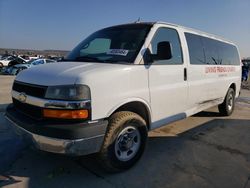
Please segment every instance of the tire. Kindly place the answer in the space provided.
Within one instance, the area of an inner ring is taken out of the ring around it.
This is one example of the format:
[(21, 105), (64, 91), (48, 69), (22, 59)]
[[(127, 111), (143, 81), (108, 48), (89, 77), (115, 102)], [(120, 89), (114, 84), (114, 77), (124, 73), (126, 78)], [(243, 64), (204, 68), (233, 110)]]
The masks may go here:
[(235, 93), (234, 89), (230, 88), (229, 89), (227, 93), (223, 103), (218, 106), (219, 111), (221, 115), (226, 116), (230, 116), (232, 113), (234, 109), (235, 103)]
[(103, 145), (99, 153), (98, 152), (98, 157), (100, 164), (106, 171), (111, 172), (117, 172), (131, 168), (141, 157), (145, 148), (147, 137), (147, 129), (145, 120), (135, 113), (127, 111), (122, 111), (114, 114), (110, 117), (108, 128), (105, 136)]
[(3, 65), (0, 61), (0, 68), (3, 68)]

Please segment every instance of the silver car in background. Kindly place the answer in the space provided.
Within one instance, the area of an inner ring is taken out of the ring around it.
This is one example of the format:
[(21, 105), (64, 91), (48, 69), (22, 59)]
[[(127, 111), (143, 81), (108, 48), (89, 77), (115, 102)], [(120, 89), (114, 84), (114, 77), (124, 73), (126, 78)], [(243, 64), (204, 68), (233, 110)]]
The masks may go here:
[(16, 75), (23, 70), (30, 68), (34, 66), (50, 63), (52, 63), (56, 62), (55, 60), (47, 59), (34, 59), (32, 60), (31, 60), (24, 64), (17, 64), (13, 66), (6, 68), (4, 72), (6, 74)]

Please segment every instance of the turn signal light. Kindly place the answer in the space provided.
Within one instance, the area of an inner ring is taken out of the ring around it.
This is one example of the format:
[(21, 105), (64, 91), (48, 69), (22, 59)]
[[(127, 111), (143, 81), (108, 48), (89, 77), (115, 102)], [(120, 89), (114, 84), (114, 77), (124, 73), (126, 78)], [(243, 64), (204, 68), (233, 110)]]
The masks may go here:
[(88, 118), (89, 115), (88, 110), (63, 110), (47, 109), (43, 109), (43, 116), (49, 118), (66, 119), (84, 119)]

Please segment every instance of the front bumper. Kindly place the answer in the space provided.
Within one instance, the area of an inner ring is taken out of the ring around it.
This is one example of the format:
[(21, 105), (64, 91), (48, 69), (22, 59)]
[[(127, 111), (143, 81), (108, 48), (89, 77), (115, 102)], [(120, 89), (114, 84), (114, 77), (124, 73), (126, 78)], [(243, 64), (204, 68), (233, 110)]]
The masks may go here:
[(98, 152), (102, 145), (104, 138), (108, 122), (106, 120), (98, 121), (94, 123), (89, 122), (87, 123), (66, 123), (68, 122), (61, 123), (42, 121), (33, 120), (33, 119), (15, 110), (13, 106), (9, 105), (6, 110), (5, 118), (12, 124), (17, 134), (22, 136), (26, 140), (31, 141), (34, 146), (39, 149), (48, 152), (79, 156), (80, 155), (85, 155)]

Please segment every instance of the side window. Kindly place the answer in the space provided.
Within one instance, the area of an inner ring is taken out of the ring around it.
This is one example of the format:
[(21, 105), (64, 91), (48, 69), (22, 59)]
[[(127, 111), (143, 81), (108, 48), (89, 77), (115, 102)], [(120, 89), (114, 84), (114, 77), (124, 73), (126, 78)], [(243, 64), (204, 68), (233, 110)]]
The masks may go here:
[(47, 58), (46, 63), (52, 63), (56, 61), (52, 60), (48, 60)]
[(190, 64), (205, 64), (205, 57), (203, 45), (200, 36), (189, 33), (185, 33), (185, 35), (187, 42), (189, 53), (190, 60)]
[(220, 46), (218, 41), (208, 38), (204, 37), (203, 37), (202, 36), (203, 45), (204, 43), (205, 52), (206, 64), (215, 64), (217, 65), (222, 64), (222, 60), (219, 56), (219, 50)]
[(199, 64), (220, 65), (232, 65), (239, 64), (239, 55), (236, 47), (230, 44), (216, 40), (210, 38), (197, 35), (189, 33), (185, 33), (185, 36), (187, 41), (190, 59), (190, 64)]
[(238, 51), (236, 47), (232, 45), (230, 45), (230, 51), (231, 57), (232, 61), (231, 59), (231, 64), (235, 65), (239, 65), (240, 63), (240, 59)]
[(222, 64), (229, 65), (239, 65), (240, 63), (239, 59), (239, 55), (236, 47), (230, 44), (222, 43), (221, 41), (221, 44), (219, 52), (222, 59)]
[(151, 42), (152, 52), (150, 53), (155, 54), (157, 53), (157, 44), (160, 42), (167, 41), (170, 43), (171, 47), (172, 54), (172, 58), (168, 60), (161, 60), (155, 61), (153, 65), (158, 65), (156, 64), (162, 65), (169, 64), (167, 65), (176, 64), (182, 64), (183, 62), (182, 58), (182, 54), (179, 37), (177, 32), (175, 29), (165, 28), (159, 28), (156, 32)]
[[(110, 39), (102, 38), (97, 38), (93, 40), (85, 46), (80, 51), (80, 56), (83, 56), (87, 54), (93, 54), (102, 53), (106, 53), (110, 48), (111, 41)], [(98, 45), (98, 49), (97, 47)]]
[(42, 60), (37, 60), (32, 63), (34, 65), (44, 64), (44, 61)]
[(11, 61), (15, 59), (15, 58), (11, 56), (6, 59)]

